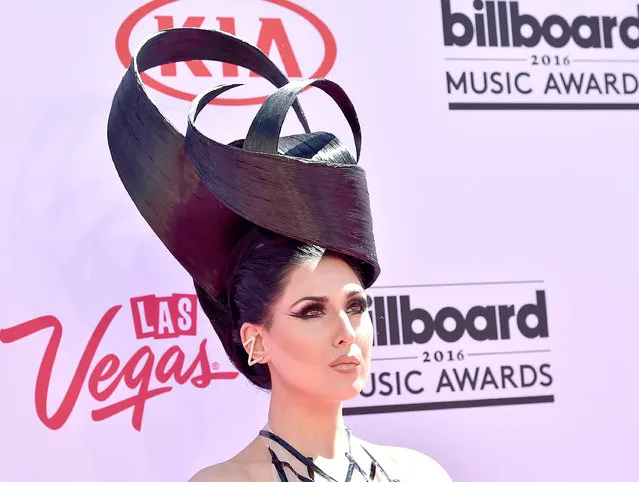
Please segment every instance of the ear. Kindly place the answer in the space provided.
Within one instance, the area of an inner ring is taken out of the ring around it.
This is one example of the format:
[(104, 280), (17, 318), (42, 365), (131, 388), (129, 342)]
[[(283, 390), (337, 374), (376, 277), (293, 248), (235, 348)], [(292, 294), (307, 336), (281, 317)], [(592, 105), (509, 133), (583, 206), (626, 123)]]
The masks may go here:
[(258, 363), (267, 363), (267, 355), (264, 343), (263, 334), (263, 327), (245, 321), (240, 330), (240, 336), (249, 361), (249, 366)]

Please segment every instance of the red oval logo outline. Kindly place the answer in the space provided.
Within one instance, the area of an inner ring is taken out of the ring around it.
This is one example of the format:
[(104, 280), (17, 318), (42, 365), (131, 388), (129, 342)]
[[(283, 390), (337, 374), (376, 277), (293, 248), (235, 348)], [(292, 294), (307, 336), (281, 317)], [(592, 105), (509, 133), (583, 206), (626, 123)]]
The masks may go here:
[[(325, 77), (334, 66), (337, 54), (337, 46), (334, 36), (325, 23), (309, 11), (288, 0), (263, 0), (284, 8), (297, 14), (309, 22), (320, 34), (325, 46), (325, 53), (321, 64), (311, 78)], [(151, 0), (150, 2), (140, 7), (128, 16), (121, 25), (116, 35), (116, 51), (120, 61), (125, 68), (129, 67), (132, 56), (129, 46), (129, 40), (136, 25), (154, 10), (179, 0)], [(140, 73), (141, 79), (145, 85), (167, 95), (188, 101), (193, 101), (197, 96), (168, 86), (153, 78), (145, 73)], [(267, 97), (266, 95), (260, 97), (228, 99), (216, 98), (211, 103), (217, 105), (236, 106), (261, 104)]]

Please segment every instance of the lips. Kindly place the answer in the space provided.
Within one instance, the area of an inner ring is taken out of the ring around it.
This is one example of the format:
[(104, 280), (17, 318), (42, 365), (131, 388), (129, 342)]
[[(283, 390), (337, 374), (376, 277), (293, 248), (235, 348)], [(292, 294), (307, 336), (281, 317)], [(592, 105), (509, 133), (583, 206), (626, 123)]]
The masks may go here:
[(343, 356), (336, 359), (332, 362), (331, 362), (330, 366), (333, 367), (345, 365), (360, 365), (362, 361), (358, 358), (360, 357), (352, 356)]

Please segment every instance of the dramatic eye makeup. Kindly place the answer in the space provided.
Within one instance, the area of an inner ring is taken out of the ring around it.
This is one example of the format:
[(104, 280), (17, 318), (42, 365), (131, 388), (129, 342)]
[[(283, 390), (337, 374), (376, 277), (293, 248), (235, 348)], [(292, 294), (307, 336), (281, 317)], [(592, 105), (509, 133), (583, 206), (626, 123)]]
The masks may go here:
[[(300, 299), (292, 305), (290, 315), (302, 319), (308, 319), (320, 317), (326, 314), (326, 305), (328, 302), (328, 298), (324, 296), (318, 297), (309, 296)], [(368, 308), (367, 299), (362, 291), (355, 290), (347, 293), (347, 301), (346, 310), (349, 315), (354, 314), (363, 314)]]

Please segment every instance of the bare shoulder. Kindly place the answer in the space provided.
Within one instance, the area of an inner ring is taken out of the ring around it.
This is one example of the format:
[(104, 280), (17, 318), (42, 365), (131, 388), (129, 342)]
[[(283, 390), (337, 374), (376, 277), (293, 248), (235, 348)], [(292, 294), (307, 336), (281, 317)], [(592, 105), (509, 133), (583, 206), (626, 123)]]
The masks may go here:
[(452, 478), (440, 463), (434, 459), (416, 450), (402, 447), (388, 446), (374, 444), (367, 442), (362, 442), (362, 444), (377, 460), (392, 478), (398, 478), (403, 482), (452, 482)]
[(224, 481), (233, 482), (251, 482), (250, 472), (249, 474), (245, 465), (239, 462), (231, 460), (204, 468), (195, 474), (188, 482), (220, 482)]
[(199, 471), (188, 482), (261, 482), (265, 480), (270, 480), (271, 472), (271, 462), (265, 449), (254, 441), (241, 452), (225, 462), (210, 466)]

